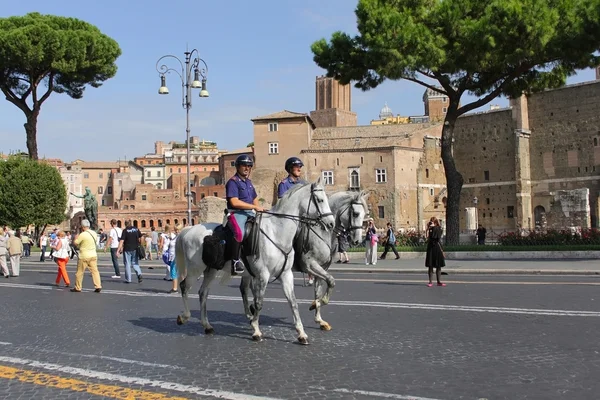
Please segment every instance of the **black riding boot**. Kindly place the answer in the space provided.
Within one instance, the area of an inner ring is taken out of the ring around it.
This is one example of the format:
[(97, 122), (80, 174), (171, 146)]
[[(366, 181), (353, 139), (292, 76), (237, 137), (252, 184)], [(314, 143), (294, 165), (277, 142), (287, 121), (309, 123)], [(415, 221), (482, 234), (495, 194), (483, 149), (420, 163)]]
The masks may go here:
[(241, 259), (241, 244), (234, 239), (233, 238), (232, 245), (233, 249), (232, 249), (231, 272), (232, 275), (240, 275), (244, 273), (244, 265)]

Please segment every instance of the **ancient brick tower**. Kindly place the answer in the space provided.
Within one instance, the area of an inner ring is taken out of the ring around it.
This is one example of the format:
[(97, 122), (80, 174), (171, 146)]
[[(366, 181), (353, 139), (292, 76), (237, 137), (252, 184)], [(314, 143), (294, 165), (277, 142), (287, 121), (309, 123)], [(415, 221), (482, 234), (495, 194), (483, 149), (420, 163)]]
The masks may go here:
[(335, 79), (322, 76), (316, 78), (316, 84), (315, 93), (316, 97), (315, 110), (310, 113), (311, 118), (317, 127), (332, 127), (357, 126), (357, 114), (351, 111), (351, 86), (341, 84)]

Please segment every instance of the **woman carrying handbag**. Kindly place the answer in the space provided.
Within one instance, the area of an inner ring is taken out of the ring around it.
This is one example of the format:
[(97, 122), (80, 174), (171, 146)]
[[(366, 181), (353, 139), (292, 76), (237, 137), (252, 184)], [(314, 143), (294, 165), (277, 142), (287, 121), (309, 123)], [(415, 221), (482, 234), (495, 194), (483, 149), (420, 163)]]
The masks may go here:
[(428, 269), (429, 282), (427, 286), (432, 288), (433, 269), (436, 269), (437, 286), (446, 286), (446, 284), (441, 282), (441, 268), (445, 266), (445, 256), (440, 242), (442, 235), (442, 229), (437, 218), (433, 217), (428, 224), (427, 239), (428, 237), (425, 265)]

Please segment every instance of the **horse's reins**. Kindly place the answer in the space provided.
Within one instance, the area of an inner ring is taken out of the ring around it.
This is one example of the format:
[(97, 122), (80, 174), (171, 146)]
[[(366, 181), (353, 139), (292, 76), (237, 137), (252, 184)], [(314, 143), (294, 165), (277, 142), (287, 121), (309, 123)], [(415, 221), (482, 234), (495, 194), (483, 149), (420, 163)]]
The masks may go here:
[[(261, 213), (272, 215), (276, 217), (289, 219), (296, 221), (309, 227), (309, 229), (313, 230), (313, 226), (320, 225), (326, 230), (327, 228), (322, 218), (334, 215), (332, 212), (325, 213), (321, 210), (314, 194), (316, 192), (325, 190), (323, 189), (316, 189), (314, 182), (311, 186), (311, 195), (307, 209), (306, 214), (310, 214), (311, 204), (314, 204), (317, 211), (317, 217), (300, 216), (281, 213), (276, 213), (268, 211), (262, 211)], [(289, 251), (287, 252), (271, 239), (260, 226), (259, 230), (284, 256), (284, 261), (282, 269), (273, 281), (278, 280), (285, 269), (289, 255), (294, 247), (293, 242)]]
[[(353, 211), (351, 207), (354, 205), (360, 205), (365, 211), (365, 217), (366, 215), (366, 210), (363, 203), (359, 201), (354, 200), (339, 214), (342, 215), (347, 211), (348, 211), (348, 215), (349, 227), (344, 227), (340, 220), (340, 223), (341, 227), (346, 231), (350, 232), (354, 230), (363, 229), (363, 225), (353, 225), (354, 215), (353, 216)], [(334, 227), (334, 231), (341, 232), (338, 227)]]

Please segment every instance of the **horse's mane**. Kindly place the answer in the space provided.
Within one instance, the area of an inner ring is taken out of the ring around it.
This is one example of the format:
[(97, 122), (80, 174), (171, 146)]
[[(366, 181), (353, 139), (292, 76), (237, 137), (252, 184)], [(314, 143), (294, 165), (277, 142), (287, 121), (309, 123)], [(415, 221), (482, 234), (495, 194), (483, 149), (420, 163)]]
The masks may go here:
[(271, 210), (271, 211), (275, 212), (279, 211), (283, 203), (291, 196), (298, 191), (303, 189), (304, 187), (309, 186), (312, 184), (310, 183), (306, 183), (304, 184), (297, 184), (295, 185), (284, 194), (281, 199), (278, 200), (276, 204)]

